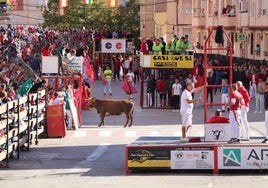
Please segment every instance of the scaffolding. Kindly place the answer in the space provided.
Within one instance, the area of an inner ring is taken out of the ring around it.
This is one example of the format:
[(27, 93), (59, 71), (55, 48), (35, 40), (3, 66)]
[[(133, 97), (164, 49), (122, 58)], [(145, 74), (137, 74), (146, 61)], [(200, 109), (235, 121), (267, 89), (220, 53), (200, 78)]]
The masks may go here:
[[(204, 44), (204, 121), (206, 124), (208, 117), (208, 109), (209, 107), (218, 106), (222, 106), (226, 104), (220, 103), (208, 103), (208, 98), (205, 96), (207, 96), (208, 88), (215, 88), (223, 86), (221, 85), (208, 85), (207, 80), (208, 74), (207, 70), (211, 68), (211, 69), (215, 69), (215, 68), (219, 69), (224, 69), (229, 71), (229, 77), (228, 82), (229, 84), (227, 85), (230, 92), (232, 81), (232, 63), (233, 65), (232, 58), (233, 52), (232, 45), (233, 47), (232, 42), (223, 26), (220, 26), (222, 29), (224, 36), (226, 37), (228, 46), (226, 47), (213, 47), (211, 46), (212, 34), (216, 32), (214, 32), (219, 26), (214, 26), (209, 29), (209, 33), (207, 38)], [(229, 65), (227, 66), (214, 66), (208, 65), (208, 53), (216, 50), (226, 50), (226, 51), (229, 56)]]

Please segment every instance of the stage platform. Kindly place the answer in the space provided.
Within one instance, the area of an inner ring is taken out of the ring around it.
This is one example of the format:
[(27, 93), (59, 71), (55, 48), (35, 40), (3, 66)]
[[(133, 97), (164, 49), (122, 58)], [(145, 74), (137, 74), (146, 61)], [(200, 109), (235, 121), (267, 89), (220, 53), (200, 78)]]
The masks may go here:
[(226, 142), (203, 142), (204, 138), (193, 138), (189, 140), (197, 141), (201, 139), (201, 142), (180, 142), (180, 137), (139, 137), (136, 141), (126, 146), (125, 152), (126, 156), (126, 173), (138, 170), (210, 170), (215, 174), (221, 173), (219, 171), (234, 170), (245, 170), (268, 171), (268, 144), (261, 144), (262, 138), (253, 138), (249, 141), (242, 141), (236, 144), (229, 144)]

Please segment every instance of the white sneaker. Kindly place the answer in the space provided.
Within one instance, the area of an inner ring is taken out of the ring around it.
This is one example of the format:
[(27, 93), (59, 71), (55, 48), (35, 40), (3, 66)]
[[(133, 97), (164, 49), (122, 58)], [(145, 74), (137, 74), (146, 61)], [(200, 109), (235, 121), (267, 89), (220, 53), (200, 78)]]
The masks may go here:
[(172, 110), (172, 112), (179, 112), (179, 110)]
[(255, 113), (257, 113), (257, 111), (252, 112)]
[(189, 140), (186, 136), (185, 138), (181, 138), (181, 140), (179, 141), (184, 142), (189, 142)]
[(262, 113), (262, 111), (257, 112), (260, 113)]

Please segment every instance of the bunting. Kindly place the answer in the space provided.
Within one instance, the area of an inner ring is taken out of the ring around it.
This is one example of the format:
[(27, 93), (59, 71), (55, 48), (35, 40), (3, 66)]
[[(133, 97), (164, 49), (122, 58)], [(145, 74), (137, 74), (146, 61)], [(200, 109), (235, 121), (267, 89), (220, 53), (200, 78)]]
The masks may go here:
[(92, 4), (93, 2), (93, 0), (84, 0), (84, 3), (87, 4)]
[(108, 6), (113, 7), (118, 6), (118, 0), (108, 0)]

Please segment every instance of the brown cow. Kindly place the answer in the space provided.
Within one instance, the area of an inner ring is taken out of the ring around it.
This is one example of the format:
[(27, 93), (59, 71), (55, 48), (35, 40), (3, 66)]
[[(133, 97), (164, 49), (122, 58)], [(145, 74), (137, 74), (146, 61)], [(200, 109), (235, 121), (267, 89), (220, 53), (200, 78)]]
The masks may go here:
[[(127, 120), (124, 126), (125, 127), (127, 127), (127, 125), (130, 127), (132, 126), (133, 116), (134, 107), (134, 103), (128, 99), (112, 100), (107, 99), (103, 100), (96, 99), (94, 98), (90, 98), (88, 102), (88, 107), (91, 108), (96, 108), (97, 112), (101, 118), (101, 121), (98, 127), (99, 127), (102, 125), (104, 125), (104, 117), (106, 116), (115, 115), (119, 115), (123, 113), (125, 113)], [(129, 119), (130, 121), (129, 125), (128, 125)]]

